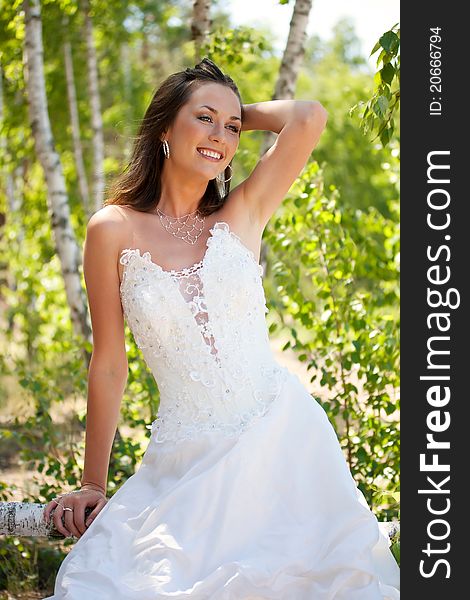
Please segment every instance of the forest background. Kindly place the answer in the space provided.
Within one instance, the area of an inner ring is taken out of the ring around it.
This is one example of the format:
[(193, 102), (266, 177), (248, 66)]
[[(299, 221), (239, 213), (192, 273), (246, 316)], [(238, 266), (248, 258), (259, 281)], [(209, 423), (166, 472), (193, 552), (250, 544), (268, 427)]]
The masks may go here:
[[(328, 39), (306, 33), (309, 20), (316, 18), (313, 0), (293, 0), (288, 40), (281, 57), (276, 53), (270, 30), (234, 25), (223, 1), (71, 0), (2, 2), (0, 14), (0, 387), (0, 501), (47, 502), (59, 492), (78, 487), (83, 463), (88, 364), (93, 346), (81, 262), (87, 220), (102, 204), (107, 186), (125, 166), (138, 125), (157, 86), (171, 73), (193, 65), (207, 55), (236, 81), (245, 104), (278, 98), (319, 99), (329, 112), (328, 126), (315, 152), (263, 234), (262, 254), (270, 336), (280, 358), (301, 367), (301, 376), (314, 397), (324, 407), (336, 431), (353, 475), (379, 520), (399, 518), (399, 330), (399, 31), (394, 23), (384, 22), (373, 53), (378, 65), (373, 71), (350, 21), (339, 20)], [(158, 389), (127, 329), (129, 376), (110, 462), (108, 493), (110, 497), (139, 465), (150, 433), (146, 428), (158, 411)], [(70, 540), (61, 544), (7, 537), (0, 540), (0, 556), (9, 558), (0, 569), (0, 588), (32, 599), (36, 590), (50, 590), (55, 573)], [(233, 187), (246, 177), (275, 137), (262, 132), (243, 132), (234, 163)]]

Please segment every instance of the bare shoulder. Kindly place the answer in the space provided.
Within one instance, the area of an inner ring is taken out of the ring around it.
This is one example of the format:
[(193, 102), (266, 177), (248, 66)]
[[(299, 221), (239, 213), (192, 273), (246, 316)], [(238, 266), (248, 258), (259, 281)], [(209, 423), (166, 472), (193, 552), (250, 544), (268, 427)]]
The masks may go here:
[(107, 225), (109, 229), (118, 225), (122, 227), (125, 222), (129, 220), (131, 211), (125, 206), (114, 205), (110, 204), (103, 207), (94, 213), (89, 219), (87, 227), (98, 227), (102, 229), (106, 228)]
[(127, 231), (131, 228), (131, 220), (130, 211), (124, 207), (113, 205), (106, 205), (94, 213), (90, 218), (87, 225), (87, 238), (91, 239), (105, 251), (109, 253), (117, 254), (126, 236)]

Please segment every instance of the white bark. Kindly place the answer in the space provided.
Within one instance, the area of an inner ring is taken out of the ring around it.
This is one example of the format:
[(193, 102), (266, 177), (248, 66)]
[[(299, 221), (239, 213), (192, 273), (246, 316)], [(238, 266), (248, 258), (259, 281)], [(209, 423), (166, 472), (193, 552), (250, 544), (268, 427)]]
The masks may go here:
[[(22, 194), (16, 190), (21, 190), (23, 186), (25, 174), (24, 161), (14, 166), (13, 173), (11, 173), (7, 164), (2, 159), (1, 166), (1, 175), (2, 179), (5, 183), (5, 192), (7, 203), (7, 215), (12, 215), (19, 214), (22, 206)], [(3, 86), (3, 71), (0, 65), (0, 124), (2, 124), (5, 118), (4, 109)], [(0, 134), (0, 157), (6, 158), (8, 150), (8, 139), (4, 136)], [(24, 238), (23, 228), (19, 226), (17, 239), (20, 244)], [(23, 141), (22, 133), (18, 134)]]
[(196, 60), (202, 59), (201, 52), (201, 47), (209, 33), (211, 25), (210, 12), (211, 3), (210, 0), (194, 0), (193, 5), (193, 14), (191, 26), (192, 39), (195, 41), (195, 50)]
[(91, 342), (91, 330), (87, 320), (86, 300), (82, 288), (79, 274), (80, 252), (70, 221), (70, 214), (65, 181), (59, 157), (55, 149), (48, 111), (45, 84), (43, 56), (42, 29), (39, 0), (24, 0), (25, 20), (25, 41), (24, 56), (26, 89), (31, 126), (37, 154), (45, 174), (48, 206), (54, 239), (63, 274), (66, 295), (71, 314), (71, 319), (75, 332)]
[[(4, 135), (0, 135), (0, 163), (1, 167), (0, 176), (0, 181), (4, 182), (4, 187), (6, 202), (5, 220), (15, 218), (19, 221), (17, 225), (17, 237), (16, 242), (19, 248), (24, 237), (24, 231), (19, 217), (23, 200), (22, 190), (24, 186), (25, 169), (23, 161), (15, 165), (12, 173), (9, 166), (6, 161), (8, 150), (8, 140)], [(6, 269), (1, 281), (0, 285), (5, 284), (13, 293), (17, 288), (17, 283), (11, 270)], [(5, 118), (4, 109), (3, 86), (3, 72), (0, 65), (0, 124), (3, 124)], [(8, 329), (14, 339), (15, 333), (19, 326), (11, 313), (8, 319)], [(34, 293), (30, 299), (32, 308), (36, 300)]]
[[(86, 215), (90, 217), (92, 213), (90, 202), (88, 185), (84, 163), (80, 132), (80, 127), (79, 114), (78, 110), (72, 54), (72, 50), (70, 42), (66, 40), (63, 47), (67, 93), (71, 122), (73, 149), (75, 161), (79, 191), (83, 207)], [(69, 21), (67, 17), (64, 17), (64, 29), (66, 29)]]
[[(42, 517), (44, 509), (46, 505), (37, 503), (15, 502), (0, 502), (0, 535), (30, 536), (35, 537), (64, 537), (55, 528), (53, 524), (52, 519), (46, 524)], [(385, 521), (379, 523), (379, 528), (391, 538), (400, 530), (400, 521)], [(94, 510), (90, 507), (85, 508), (85, 518)]]
[[(127, 121), (132, 122), (132, 113), (131, 109), (132, 101), (132, 77), (131, 54), (129, 46), (127, 42), (123, 42), (120, 47), (121, 63), (123, 75), (124, 88), (123, 93), (125, 101)], [(129, 156), (132, 148), (131, 140), (129, 136), (125, 136), (124, 156)]]
[[(309, 16), (312, 6), (313, 0), (296, 0), (294, 7), (290, 25), (289, 33), (272, 99), (293, 99), (294, 97), (296, 84), (305, 52), (307, 36), (307, 28), (309, 20)], [(274, 142), (277, 135), (271, 132), (266, 133), (262, 147), (261, 155), (263, 155)]]
[(393, 538), (396, 534), (400, 532), (400, 522), (398, 521), (385, 521), (383, 522), (379, 522), (379, 527), (389, 538)]
[(296, 83), (305, 51), (305, 46), (307, 38), (307, 28), (313, 0), (296, 0), (293, 11), (289, 33), (274, 93), (273, 99), (292, 99), (294, 96)]
[[(55, 528), (52, 517), (47, 524), (42, 517), (46, 504), (21, 502), (0, 502), (0, 535), (7, 535), (23, 537), (40, 537), (63, 538), (65, 537)], [(85, 508), (85, 518), (94, 510), (90, 507)], [(52, 516), (54, 511), (51, 511)]]
[(87, 52), (88, 89), (89, 93), (91, 110), (91, 118), (93, 134), (92, 144), (93, 148), (93, 161), (94, 165), (93, 184), (94, 207), (96, 211), (102, 208), (105, 183), (104, 172), (104, 148), (103, 129), (100, 98), (99, 91), (99, 84), (98, 67), (95, 47), (93, 37), (93, 26), (90, 14), (90, 7), (89, 0), (84, 0), (83, 5), (85, 20), (85, 33)]

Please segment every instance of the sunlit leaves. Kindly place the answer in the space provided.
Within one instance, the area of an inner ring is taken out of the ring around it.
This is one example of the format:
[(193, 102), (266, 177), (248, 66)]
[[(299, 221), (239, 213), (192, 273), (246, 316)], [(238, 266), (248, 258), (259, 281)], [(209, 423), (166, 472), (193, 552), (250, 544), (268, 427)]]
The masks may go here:
[(271, 52), (272, 46), (260, 32), (253, 28), (244, 26), (240, 26), (233, 29), (220, 29), (210, 34), (206, 42), (203, 46), (204, 54), (219, 64), (230, 66), (234, 64), (241, 64), (248, 59), (250, 61), (255, 56), (261, 57), (265, 51)]
[(272, 275), (277, 291), (269, 294), (271, 307), (277, 311), (281, 326), (290, 337), (283, 346), (295, 351), (299, 361), (305, 363), (312, 372), (311, 379), (321, 386), (321, 402), (336, 430), (355, 478), (371, 504), (384, 519), (396, 515), (395, 507), (374, 499), (370, 484), (380, 485), (382, 489), (394, 490), (398, 480), (399, 467), (398, 400), (399, 321), (398, 296), (399, 275), (395, 256), (398, 252), (398, 219), (388, 219), (372, 207), (367, 211), (339, 208), (337, 191), (324, 192), (322, 171), (312, 162), (295, 184), (278, 217), (264, 234), (272, 252)]
[(394, 116), (398, 112), (400, 97), (400, 30), (397, 23), (391, 30), (384, 33), (372, 49), (371, 56), (380, 50), (376, 63), (378, 70), (374, 77), (375, 90), (372, 96), (366, 103), (360, 102), (351, 108), (350, 115), (358, 108), (364, 109), (361, 116), (361, 126), (365, 134), (375, 134), (374, 140), (379, 138), (382, 146), (386, 146), (392, 138), (395, 129)]

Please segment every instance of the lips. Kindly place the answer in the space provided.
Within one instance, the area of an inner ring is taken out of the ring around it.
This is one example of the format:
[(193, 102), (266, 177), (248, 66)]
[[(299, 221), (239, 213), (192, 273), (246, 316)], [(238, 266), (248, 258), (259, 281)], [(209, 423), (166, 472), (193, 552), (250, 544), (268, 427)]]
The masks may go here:
[(223, 155), (221, 152), (207, 148), (201, 147), (202, 148), (197, 148), (198, 153), (205, 158), (209, 160), (211, 160), (217, 162), (221, 161), (223, 159)]

